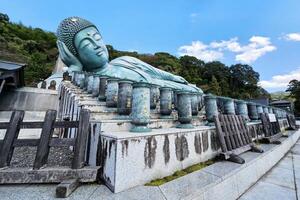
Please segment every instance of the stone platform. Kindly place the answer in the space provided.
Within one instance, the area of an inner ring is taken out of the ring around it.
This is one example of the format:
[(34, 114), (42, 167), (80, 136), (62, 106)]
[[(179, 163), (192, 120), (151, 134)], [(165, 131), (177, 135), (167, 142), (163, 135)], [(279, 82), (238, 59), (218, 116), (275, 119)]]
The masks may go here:
[[(176, 171), (181, 170), (195, 164), (206, 161), (215, 157), (220, 151), (220, 147), (218, 143), (215, 126), (198, 126), (193, 129), (182, 129), (174, 128), (154, 129), (148, 133), (134, 133), (126, 131), (113, 132), (107, 131), (100, 131), (101, 127), (98, 123), (92, 123), (90, 142), (89, 154), (88, 158), (91, 165), (100, 165), (104, 167), (101, 171), (101, 176), (107, 186), (114, 192), (120, 192), (135, 186), (144, 184), (152, 180), (164, 177), (172, 174)], [(247, 124), (254, 139), (262, 136), (262, 128), (260, 122), (254, 122)], [(286, 120), (280, 120), (281, 129), (286, 129), (287, 125)]]
[(101, 134), (101, 146), (99, 164), (103, 167), (102, 176), (107, 186), (114, 192), (119, 192), (135, 186), (144, 184), (154, 179), (165, 177), (194, 164), (206, 161), (215, 157), (219, 150), (219, 146), (216, 142), (216, 133), (214, 127), (201, 126), (194, 129), (187, 129), (183, 130), (174, 128), (153, 130), (149, 133), (138, 134), (130, 132), (105, 132)]
[[(59, 115), (61, 119), (68, 118), (72, 120), (76, 120), (81, 109), (88, 109), (91, 113), (91, 120), (86, 160), (90, 166), (102, 166), (100, 172), (100, 176), (106, 185), (115, 193), (120, 192), (139, 185), (142, 185), (152, 180), (165, 177), (172, 174), (176, 171), (181, 170), (195, 164), (206, 161), (215, 157), (220, 151), (216, 131), (214, 126), (204, 126), (203, 111), (193, 118), (194, 129), (181, 129), (175, 128), (178, 123), (177, 118), (177, 111), (174, 110), (169, 119), (160, 119), (159, 108), (151, 111), (151, 120), (148, 127), (152, 128), (152, 132), (146, 133), (133, 133), (128, 131), (132, 128), (130, 117), (121, 119), (117, 112), (116, 108), (108, 108), (105, 102), (98, 101), (97, 98), (75, 86), (69, 82), (64, 82), (60, 91), (60, 96)], [(252, 138), (255, 139), (263, 135), (262, 125), (259, 121), (248, 123), (248, 125)], [(287, 119), (279, 119), (281, 130), (285, 130), (288, 126)], [(72, 137), (75, 133), (71, 131), (68, 136)]]

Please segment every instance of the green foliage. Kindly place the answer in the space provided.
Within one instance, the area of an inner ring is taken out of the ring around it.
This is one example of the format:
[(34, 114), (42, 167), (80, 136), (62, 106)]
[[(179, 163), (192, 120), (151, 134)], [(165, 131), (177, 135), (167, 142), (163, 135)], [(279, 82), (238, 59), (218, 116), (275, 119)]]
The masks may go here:
[(289, 83), (288, 87), (286, 91), (286, 92), (290, 92), (290, 97), (294, 98), (295, 100), (294, 104), (295, 106), (295, 114), (298, 116), (300, 116), (300, 81), (296, 80), (291, 80)]
[(144, 61), (145, 62), (160, 69), (182, 76), (189, 82), (195, 84), (206, 92), (212, 93), (216, 95), (227, 96), (240, 99), (246, 99), (266, 97), (270, 98), (269, 93), (265, 90), (257, 85), (259, 78), (259, 74), (253, 70), (252, 66), (239, 64), (233, 65), (229, 67), (218, 61), (210, 62), (206, 63), (203, 61), (191, 56), (183, 56), (179, 58), (173, 56), (167, 53), (155, 53), (154, 55), (144, 54), (138, 54), (137, 52), (119, 51), (115, 50), (112, 46), (108, 45), (108, 48), (111, 60), (124, 55), (132, 56)]
[(212, 76), (212, 79), (210, 83), (210, 88), (209, 86), (208, 92), (212, 93), (216, 95), (221, 95), (221, 88), (219, 84), (219, 83), (215, 77), (216, 76)]
[(112, 46), (108, 45), (107, 44), (107, 48), (109, 52), (110, 57), (110, 61), (121, 56), (130, 56), (135, 57), (151, 65), (163, 70), (176, 74), (180, 74), (182, 67), (178, 58), (174, 56), (167, 53), (161, 52), (155, 53), (154, 55), (148, 54), (139, 54), (136, 52), (121, 51), (115, 50)]
[(9, 22), (9, 18), (7, 14), (0, 13), (0, 21), (2, 21)]
[(271, 95), (271, 99), (274, 100), (285, 100), (294, 101), (294, 98), (290, 97), (290, 92), (284, 92), (280, 91), (282, 92), (276, 92), (269, 94)]
[(201, 85), (203, 81), (202, 77), (201, 76), (197, 76), (197, 74), (201, 74), (204, 66), (206, 64), (202, 61), (197, 59), (197, 58), (190, 56), (183, 56), (179, 58), (181, 66), (182, 66), (180, 71), (179, 75), (182, 76), (188, 81), (197, 85)]
[(144, 185), (149, 186), (159, 186), (163, 184), (171, 181), (186, 175), (193, 172), (197, 171), (214, 163), (216, 162), (213, 160), (208, 160), (208, 161), (196, 164), (182, 170), (177, 171), (173, 174), (169, 176), (159, 179), (154, 180)]
[(0, 13), (0, 59), (9, 61), (26, 63), (28, 64), (25, 70), (25, 81), (27, 85), (34, 86), (41, 80), (46, 78), (51, 74), (57, 58), (58, 52), (56, 46), (56, 37), (54, 33), (46, 32), (39, 28), (27, 27), (20, 23), (18, 24), (9, 22), (9, 17), (5, 14)]

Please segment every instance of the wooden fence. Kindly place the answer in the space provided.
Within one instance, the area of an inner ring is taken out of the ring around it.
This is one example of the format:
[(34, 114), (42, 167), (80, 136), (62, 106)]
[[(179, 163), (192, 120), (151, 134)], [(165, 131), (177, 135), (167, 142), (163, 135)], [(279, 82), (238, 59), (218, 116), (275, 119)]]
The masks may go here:
[(261, 113), (260, 116), (263, 127), (264, 133), (264, 137), (260, 138), (259, 140), (262, 142), (278, 144), (282, 144), (281, 143), (278, 139), (283, 136), (282, 135), (280, 128), (279, 122), (277, 117), (273, 113), (273, 120), (270, 119), (269, 114), (263, 113)]
[(296, 119), (294, 115), (288, 114), (287, 113), (287, 118), (289, 126), (289, 129), (293, 130), (297, 130), (299, 128), (296, 124)]
[(225, 159), (234, 162), (242, 164), (246, 161), (237, 155), (241, 154), (246, 151), (252, 150), (250, 151), (262, 153), (263, 151), (256, 146), (253, 142), (251, 137), (249, 133), (249, 130), (246, 125), (245, 120), (242, 115), (226, 115), (220, 114), (214, 117), (216, 128), (222, 151), (221, 156)]
[[(57, 193), (58, 197), (64, 197), (68, 195), (66, 191), (70, 192), (70, 190), (64, 190), (66, 184), (64, 181), (70, 182), (70, 180), (75, 180), (70, 184), (74, 186), (74, 182), (92, 182), (96, 180), (99, 167), (93, 167), (85, 166), (85, 158), (89, 124), (90, 112), (83, 108), (80, 113), (79, 121), (56, 121), (57, 112), (54, 110), (49, 110), (47, 111), (43, 122), (23, 122), (24, 115), (24, 111), (13, 111), (9, 122), (4, 122), (0, 123), (0, 129), (7, 129), (3, 140), (0, 140), (0, 184), (21, 183), (36, 183), (63, 182), (64, 185), (63, 190), (61, 184), (56, 191), (65, 191), (62, 193)], [(46, 166), (51, 146), (52, 147), (66, 147), (73, 146), (74, 153), (71, 166), (49, 167)], [(32, 169), (23, 167), (18, 168), (10, 166), (11, 161), (15, 147), (24, 147), (27, 146), (36, 146), (37, 149)], [(67, 129), (70, 128), (78, 128), (75, 138), (58, 138), (52, 137), (55, 128)], [(41, 134), (39, 139), (18, 139), (20, 129), (42, 129)]]

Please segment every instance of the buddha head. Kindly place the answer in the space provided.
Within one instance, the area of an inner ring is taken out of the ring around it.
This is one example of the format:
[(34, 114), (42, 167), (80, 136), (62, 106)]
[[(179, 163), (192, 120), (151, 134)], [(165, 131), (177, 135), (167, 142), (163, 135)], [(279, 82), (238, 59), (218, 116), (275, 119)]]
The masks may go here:
[[(60, 24), (57, 30), (57, 36), (59, 41), (64, 43), (66, 48), (68, 49), (68, 53), (73, 55), (69, 56), (64, 57), (72, 57), (73, 56), (78, 59), (86, 71), (94, 71), (99, 68), (105, 65), (108, 61), (108, 51), (104, 43), (101, 35), (96, 26), (90, 22), (84, 19), (77, 17), (70, 17), (63, 20)], [(63, 54), (66, 55), (66, 53)]]

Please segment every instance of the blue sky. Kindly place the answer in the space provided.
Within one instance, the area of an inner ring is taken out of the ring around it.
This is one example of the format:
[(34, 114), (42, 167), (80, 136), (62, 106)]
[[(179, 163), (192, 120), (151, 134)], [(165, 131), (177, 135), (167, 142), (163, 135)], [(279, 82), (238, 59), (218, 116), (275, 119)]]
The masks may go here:
[(167, 0), (161, 1), (155, 0), (147, 1), (137, 0), (117, 1), (113, 0), (107, 1), (92, 0), (88, 1), (82, 1), (74, 0), (70, 1), (54, 0), (49, 1), (27, 0), (1, 0), (0, 7), (0, 12), (7, 13), (14, 22), (22, 21), (23, 24), (42, 28), (49, 31), (55, 31), (60, 21), (68, 16), (79, 16), (87, 19), (96, 24), (103, 36), (106, 43), (111, 45), (120, 50), (134, 50), (142, 53), (167, 52), (177, 56), (185, 54), (192, 55), (207, 61), (218, 60), (228, 65), (240, 62), (250, 64), (259, 72), (262, 86), (270, 92), (284, 90), (288, 81), (292, 79), (300, 79), (300, 0), (294, 0), (175, 0)]

